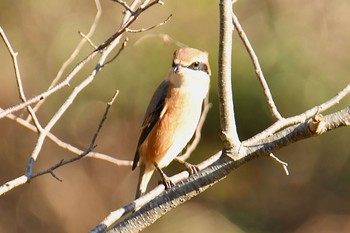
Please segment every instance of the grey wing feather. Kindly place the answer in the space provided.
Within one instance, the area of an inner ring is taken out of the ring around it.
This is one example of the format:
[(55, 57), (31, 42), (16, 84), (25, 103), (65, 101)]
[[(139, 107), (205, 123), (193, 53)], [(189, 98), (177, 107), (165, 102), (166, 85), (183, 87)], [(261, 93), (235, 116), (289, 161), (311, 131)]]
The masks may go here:
[(138, 148), (144, 141), (157, 122), (162, 111), (164, 107), (168, 86), (169, 88), (169, 82), (168, 80), (164, 80), (158, 87), (155, 92), (150, 102), (145, 114), (144, 119), (142, 126), (142, 130), (139, 139), (132, 167), (133, 171), (136, 167), (138, 163), (140, 155), (139, 154)]

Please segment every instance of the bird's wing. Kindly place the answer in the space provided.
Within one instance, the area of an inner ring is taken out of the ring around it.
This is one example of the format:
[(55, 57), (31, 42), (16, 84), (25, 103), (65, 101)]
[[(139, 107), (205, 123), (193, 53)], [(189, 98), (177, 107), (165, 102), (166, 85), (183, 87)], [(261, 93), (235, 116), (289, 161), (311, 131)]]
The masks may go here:
[(158, 87), (155, 92), (150, 102), (145, 114), (144, 119), (141, 130), (141, 132), (137, 146), (137, 148), (134, 159), (132, 167), (133, 171), (136, 167), (140, 158), (139, 152), (138, 148), (144, 141), (159, 119), (161, 113), (164, 107), (167, 93), (167, 90), (170, 84), (168, 80), (164, 80)]

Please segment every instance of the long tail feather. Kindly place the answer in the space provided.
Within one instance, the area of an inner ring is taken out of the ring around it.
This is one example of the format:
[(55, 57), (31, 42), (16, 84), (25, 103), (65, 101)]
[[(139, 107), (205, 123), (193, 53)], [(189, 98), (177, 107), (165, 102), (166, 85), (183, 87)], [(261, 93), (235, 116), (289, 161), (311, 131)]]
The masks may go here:
[(138, 183), (136, 192), (135, 199), (137, 199), (143, 195), (146, 192), (147, 186), (151, 178), (154, 171), (154, 167), (153, 166), (150, 168), (146, 168), (145, 164), (141, 163), (140, 167), (140, 171)]

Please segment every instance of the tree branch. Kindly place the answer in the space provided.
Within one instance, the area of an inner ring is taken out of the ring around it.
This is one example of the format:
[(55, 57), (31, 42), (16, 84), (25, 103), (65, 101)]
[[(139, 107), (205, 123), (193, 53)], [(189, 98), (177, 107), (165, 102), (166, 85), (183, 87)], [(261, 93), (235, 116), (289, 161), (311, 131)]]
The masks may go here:
[(225, 150), (236, 150), (240, 147), (240, 143), (236, 127), (233, 100), (231, 78), (231, 70), (232, 36), (233, 29), (232, 20), (232, 4), (231, 0), (220, 0), (220, 27), (219, 50), (219, 71), (218, 76), (219, 98), (220, 123), (221, 127), (221, 134), (220, 134)]
[(263, 89), (264, 94), (267, 100), (268, 105), (272, 115), (274, 119), (278, 120), (283, 118), (277, 109), (271, 93), (259, 63), (258, 57), (256, 55), (253, 48), (250, 43), (248, 38), (238, 20), (238, 19), (234, 13), (232, 13), (232, 20), (235, 27), (237, 31), (247, 50), (247, 51), (251, 58), (254, 66), (256, 74)]
[[(52, 94), (66, 85), (68, 85), (72, 78), (83, 68), (85, 64), (101, 52), (101, 56), (97, 64), (88, 77), (75, 87), (68, 98), (50, 120), (46, 126), (40, 131), (35, 147), (29, 158), (24, 177), (26, 178), (17, 179), (8, 182), (2, 186), (0, 188), (3, 192), (0, 192), (0, 195), (12, 189), (13, 188), (25, 183), (33, 176), (33, 168), (34, 164), (37, 159), (45, 140), (53, 126), (54, 126), (65, 112), (71, 105), (80, 92), (92, 82), (97, 74), (103, 67), (108, 56), (111, 52), (119, 43), (122, 35), (127, 27), (131, 25), (137, 19), (139, 15), (152, 6), (156, 4), (162, 4), (162, 1), (154, 1), (148, 4), (149, 0), (145, 0), (132, 15), (127, 12), (124, 17), (122, 25), (118, 31), (110, 37), (107, 40), (80, 62), (74, 68), (68, 75), (65, 80), (45, 92), (22, 103), (4, 110), (0, 112), (0, 118), (5, 116), (20, 109), (28, 106)], [(136, 8), (139, 2), (138, 0), (135, 0), (131, 7)], [(49, 170), (48, 172), (52, 174)]]
[[(55, 86), (61, 78), (64, 72), (67, 68), (74, 60), (78, 55), (79, 54), (81, 49), (85, 44), (86, 42), (90, 43), (89, 38), (91, 38), (95, 31), (102, 14), (102, 10), (100, 2), (100, 0), (94, 0), (96, 9), (96, 14), (92, 24), (89, 31), (87, 35), (83, 35), (86, 36), (82, 38), (77, 46), (69, 58), (63, 63), (56, 76), (51, 83), (48, 89), (49, 90)], [(35, 112), (38, 111), (41, 106), (44, 102), (45, 101), (41, 101), (36, 103), (36, 104), (33, 108)], [(30, 116), (26, 119), (26, 121), (30, 121)]]
[[(293, 126), (290, 126), (263, 140), (260, 140), (256, 145), (248, 147), (241, 147), (239, 151), (234, 153), (238, 153), (228, 156), (224, 155), (225, 150), (219, 159), (212, 164), (195, 174), (180, 182), (170, 189), (161, 194), (132, 214), (117, 224), (107, 232), (138, 232), (150, 225), (166, 213), (196, 196), (204, 191), (224, 178), (230, 173), (248, 162), (262, 156), (266, 156), (275, 151), (298, 141), (318, 135), (310, 130), (313, 120), (311, 119)], [(327, 132), (342, 126), (350, 126), (350, 106), (340, 111), (323, 117), (323, 121)], [(135, 206), (136, 200), (128, 205)], [(230, 157), (240, 158), (234, 161)]]

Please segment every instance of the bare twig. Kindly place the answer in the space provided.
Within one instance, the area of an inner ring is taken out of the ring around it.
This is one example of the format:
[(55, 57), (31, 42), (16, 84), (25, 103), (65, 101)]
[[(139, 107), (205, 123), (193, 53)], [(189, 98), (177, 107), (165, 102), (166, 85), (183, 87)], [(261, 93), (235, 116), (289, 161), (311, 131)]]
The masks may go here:
[[(0, 119), (6, 116), (7, 114), (12, 113), (26, 107), (27, 106), (37, 102), (49, 96), (64, 87), (68, 85), (73, 77), (83, 68), (85, 64), (95, 57), (99, 52), (106, 50), (106, 48), (112, 46), (113, 42), (119, 43), (120, 37), (125, 31), (127, 27), (129, 27), (138, 17), (138, 16), (151, 7), (157, 4), (163, 5), (164, 3), (159, 0), (155, 0), (149, 3), (149, 0), (145, 0), (137, 10), (132, 15), (127, 12), (124, 17), (121, 28), (96, 49), (80, 62), (75, 67), (68, 75), (65, 80), (48, 90), (24, 102), (4, 110), (0, 112)], [(135, 0), (131, 7), (136, 6), (139, 0)], [(101, 69), (101, 63), (98, 66), (97, 72)], [(108, 54), (107, 52), (102, 54)], [(105, 58), (102, 59), (105, 60)]]
[[(83, 68), (85, 64), (101, 52), (101, 56), (97, 64), (89, 76), (76, 86), (68, 98), (51, 119), (39, 135), (34, 149), (27, 164), (25, 175), (28, 178), (32, 177), (33, 166), (40, 152), (46, 138), (52, 128), (71, 105), (80, 92), (93, 81), (97, 73), (101, 70), (106, 59), (111, 52), (119, 43), (122, 35), (127, 27), (128, 27), (137, 19), (139, 15), (152, 6), (156, 4), (162, 4), (162, 2), (157, 0), (150, 3), (148, 0), (145, 0), (133, 15), (127, 13), (125, 14), (121, 28), (101, 45), (80, 62), (75, 67), (68, 75), (65, 80), (53, 87), (49, 90), (22, 103), (0, 112), (0, 118), (36, 102), (50, 95), (65, 86), (69, 84), (70, 80)], [(21, 184), (13, 184), (12, 181), (5, 184), (4, 193)], [(139, 0), (135, 0), (131, 7), (136, 6), (139, 2)], [(6, 185), (10, 183), (10, 187)], [(23, 180), (19, 181), (23, 183)]]
[[(24, 92), (21, 78), (20, 71), (18, 63), (17, 58), (18, 53), (14, 51), (5, 33), (1, 27), (0, 28), (0, 35), (4, 41), (7, 48), (11, 56), (15, 72), (16, 81), (19, 93), (20, 100), (21, 99), (24, 103), (26, 100), (26, 98)], [(29, 113), (33, 120), (34, 123), (39, 133), (42, 129), (41, 125), (34, 112), (31, 106), (27, 106), (27, 109)]]
[(350, 93), (350, 82), (346, 87), (336, 94), (334, 97), (327, 101), (306, 111), (303, 113), (292, 117), (280, 119), (268, 128), (249, 139), (243, 142), (243, 145), (248, 146), (253, 145), (258, 141), (271, 135), (278, 131), (291, 125), (292, 125), (303, 122), (308, 119), (319, 113), (321, 113), (338, 103), (346, 96)]
[(174, 39), (167, 34), (160, 33), (158, 34), (150, 34), (148, 33), (142, 37), (135, 42), (134, 45), (136, 46), (143, 42), (145, 40), (149, 38), (155, 38), (153, 37), (160, 38), (163, 40), (164, 44), (174, 43), (176, 46), (181, 47), (189, 47), (189, 46)]
[(98, 126), (87, 149), (83, 153), (78, 156), (68, 159), (62, 160), (54, 165), (45, 170), (42, 171), (32, 175), (29, 177), (32, 179), (39, 176), (50, 173), (53, 177), (59, 180), (61, 180), (54, 174), (54, 170), (67, 164), (71, 163), (80, 159), (87, 155), (95, 148), (96, 148), (96, 141), (102, 127), (104, 123), (107, 118), (108, 113), (119, 92), (120, 91), (116, 91), (113, 96), (110, 102), (107, 103), (107, 105), (106, 109)]
[[(88, 40), (86, 39), (91, 37), (94, 33), (100, 18), (102, 14), (102, 10), (100, 2), (100, 0), (94, 0), (96, 8), (96, 14), (93, 22), (88, 33), (79, 43), (69, 58), (63, 63), (56, 76), (51, 83), (48, 89), (49, 90), (55, 86), (61, 78), (64, 72), (68, 66), (72, 63), (79, 53), (81, 49)], [(45, 101), (40, 101), (33, 108), (35, 112), (37, 111), (44, 102)], [(28, 121), (30, 120), (29, 116), (26, 120)]]
[[(89, 154), (84, 157), (86, 157), (98, 159), (103, 160), (109, 162), (118, 166), (131, 166), (132, 162), (133, 161), (126, 160), (122, 160), (116, 159), (105, 154), (94, 152), (90, 152)], [(50, 131), (47, 135), (47, 136), (50, 140), (60, 147), (78, 155), (82, 154), (84, 151), (76, 147), (72, 146), (72, 145), (61, 140), (53, 134)], [(6, 117), (17, 122), (20, 125), (34, 132), (37, 132), (37, 128), (25, 120), (13, 114), (8, 114)], [(0, 110), (2, 110), (1, 107)]]
[(78, 31), (79, 35), (81, 35), (83, 39), (84, 38), (91, 46), (92, 47), (95, 49), (97, 49), (97, 46), (93, 43), (89, 37), (80, 31)]
[(288, 175), (289, 175), (288, 165), (289, 164), (281, 160), (272, 153), (270, 153), (269, 156), (270, 157), (274, 159), (274, 161), (275, 161), (283, 166), (284, 170), (287, 176)]
[(103, 115), (102, 120), (101, 120), (99, 125), (95, 133), (91, 142), (90, 147), (95, 147), (95, 143), (99, 133), (100, 133), (100, 131), (104, 123), (107, 118), (108, 113), (110, 108), (114, 102), (119, 93), (119, 90), (116, 90), (110, 102), (108, 102), (105, 112)]
[[(105, 49), (113, 41), (126, 31), (126, 27), (127, 29), (138, 17), (138, 16), (151, 7), (157, 4), (163, 5), (164, 4), (163, 2), (159, 0), (155, 0), (149, 3), (149, 0), (145, 0), (137, 10), (132, 14), (128, 11), (125, 15), (122, 24), (121, 28), (96, 49), (96, 50), (101, 51)], [(137, 3), (138, 5), (139, 0), (135, 0), (131, 7), (131, 8), (136, 7)]]
[(132, 14), (134, 13), (133, 9), (131, 9), (129, 5), (124, 1), (120, 0), (111, 0), (118, 3), (121, 5), (128, 11)]
[(134, 33), (138, 33), (148, 31), (158, 27), (162, 26), (168, 22), (172, 16), (171, 14), (170, 14), (165, 21), (162, 22), (156, 25), (152, 26), (148, 28), (137, 29), (135, 30), (136, 29), (131, 29), (127, 28), (126, 31), (127, 32)]
[(251, 58), (258, 78), (263, 89), (264, 94), (267, 100), (268, 105), (272, 115), (276, 120), (282, 119), (283, 118), (277, 109), (271, 93), (259, 63), (258, 57), (256, 55), (253, 48), (250, 43), (249, 40), (244, 31), (238, 20), (238, 19), (234, 13), (232, 13), (232, 20), (235, 27), (241, 39), (247, 50), (247, 51)]
[(27, 101), (20, 103), (16, 105), (3, 110), (0, 113), (0, 119), (11, 113), (13, 113), (27, 107), (28, 106), (42, 100), (66, 86), (68, 86), (70, 82), (73, 78), (85, 65), (87, 63), (95, 57), (98, 53), (99, 52), (95, 50), (95, 51), (91, 53), (75, 66), (75, 67), (68, 75), (65, 80), (48, 90), (27, 100)]
[(102, 65), (105, 66), (114, 61), (120, 54), (124, 49), (126, 46), (129, 39), (126, 37), (120, 48), (116, 54), (117, 55), (112, 56), (114, 57), (112, 58), (108, 61), (107, 61)]

